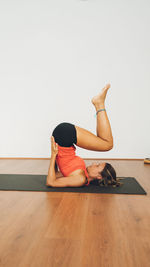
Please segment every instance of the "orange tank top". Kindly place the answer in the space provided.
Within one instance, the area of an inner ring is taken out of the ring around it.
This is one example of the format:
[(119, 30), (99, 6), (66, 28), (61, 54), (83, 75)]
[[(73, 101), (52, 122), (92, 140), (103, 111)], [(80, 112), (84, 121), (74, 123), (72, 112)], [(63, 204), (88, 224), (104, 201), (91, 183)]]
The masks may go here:
[(61, 172), (64, 176), (67, 176), (72, 172), (78, 169), (83, 169), (87, 178), (88, 182), (86, 185), (89, 185), (89, 177), (84, 160), (78, 156), (76, 156), (75, 149), (76, 151), (76, 147), (74, 145), (70, 147), (63, 147), (58, 145), (58, 153), (56, 157), (56, 161), (59, 168)]

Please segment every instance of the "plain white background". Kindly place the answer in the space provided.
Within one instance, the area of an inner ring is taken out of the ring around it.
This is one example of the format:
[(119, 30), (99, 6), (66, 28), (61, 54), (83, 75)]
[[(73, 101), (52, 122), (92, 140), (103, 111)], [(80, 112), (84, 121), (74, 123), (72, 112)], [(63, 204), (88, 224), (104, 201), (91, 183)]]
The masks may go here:
[(96, 128), (95, 109), (91, 102), (91, 98), (99, 93), (102, 87), (107, 83), (112, 83), (107, 95), (106, 104), (107, 113), (111, 124), (114, 141), (114, 148), (107, 152), (96, 152), (83, 149), (77, 147), (77, 155), (86, 158), (144, 158), (150, 156), (150, 61), (150, 2), (146, 0), (125, 0), (121, 1), (117, 0), (110, 1), (106, 0), (81, 0), (23, 0), (0, 0), (0, 157), (20, 157), (47, 158), (51, 156), (50, 137), (53, 130), (60, 122), (71, 122), (96, 134)]

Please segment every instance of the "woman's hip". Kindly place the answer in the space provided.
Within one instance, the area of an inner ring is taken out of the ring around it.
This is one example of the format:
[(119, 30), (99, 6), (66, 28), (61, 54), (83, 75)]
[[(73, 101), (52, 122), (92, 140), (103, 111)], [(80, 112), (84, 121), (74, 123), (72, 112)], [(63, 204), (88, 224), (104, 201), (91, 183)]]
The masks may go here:
[(77, 138), (76, 129), (74, 125), (70, 123), (64, 122), (56, 126), (54, 130), (53, 131), (52, 136), (54, 136), (55, 140), (55, 142), (59, 145), (63, 147), (68, 147), (72, 146), (72, 145), (77, 143)]

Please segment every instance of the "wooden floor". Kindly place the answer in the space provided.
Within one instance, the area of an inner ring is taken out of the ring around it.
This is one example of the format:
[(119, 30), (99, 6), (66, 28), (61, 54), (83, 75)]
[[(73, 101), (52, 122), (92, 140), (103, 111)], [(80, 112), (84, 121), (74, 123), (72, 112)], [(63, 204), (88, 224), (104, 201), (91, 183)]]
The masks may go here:
[[(0, 191), (0, 266), (15, 267), (54, 267), (52, 266), (65, 267), (146, 267), (150, 266), (150, 166), (138, 160), (107, 160), (107, 162), (112, 163), (117, 172), (117, 176), (126, 176), (135, 177), (147, 192), (147, 195), (92, 194), (48, 192), (32, 192), (10, 191)], [(49, 164), (49, 160), (0, 160), (0, 173), (41, 174), (47, 175)], [(91, 164), (93, 160), (85, 160), (87, 166)]]

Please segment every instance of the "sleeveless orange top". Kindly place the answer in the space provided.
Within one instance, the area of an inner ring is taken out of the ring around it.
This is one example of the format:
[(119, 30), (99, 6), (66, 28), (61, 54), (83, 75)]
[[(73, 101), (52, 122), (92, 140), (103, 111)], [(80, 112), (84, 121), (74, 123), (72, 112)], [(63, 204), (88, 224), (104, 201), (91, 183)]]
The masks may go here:
[(86, 185), (89, 185), (89, 177), (84, 160), (78, 156), (76, 156), (75, 149), (76, 151), (76, 147), (73, 145), (70, 147), (63, 147), (58, 145), (58, 153), (56, 157), (56, 162), (61, 172), (64, 176), (67, 176), (72, 172), (78, 169), (83, 169), (85, 172), (86, 178), (87, 176), (87, 181), (88, 181)]

